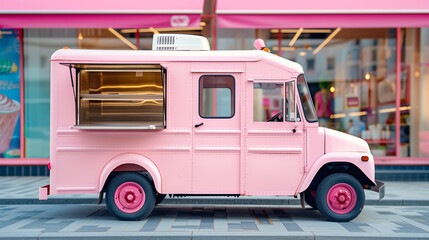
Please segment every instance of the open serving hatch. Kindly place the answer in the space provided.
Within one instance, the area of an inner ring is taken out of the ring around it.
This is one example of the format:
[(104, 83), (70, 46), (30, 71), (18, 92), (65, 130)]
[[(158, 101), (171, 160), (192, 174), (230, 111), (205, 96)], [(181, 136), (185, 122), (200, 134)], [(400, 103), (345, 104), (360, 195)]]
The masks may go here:
[(162, 129), (166, 127), (165, 101), (166, 103), (165, 89), (166, 69), (159, 64), (97, 64), (75, 63), (60, 63), (69, 67), (71, 81), (71, 85), (74, 95), (76, 118), (76, 124), (70, 128), (95, 130), (100, 129)]

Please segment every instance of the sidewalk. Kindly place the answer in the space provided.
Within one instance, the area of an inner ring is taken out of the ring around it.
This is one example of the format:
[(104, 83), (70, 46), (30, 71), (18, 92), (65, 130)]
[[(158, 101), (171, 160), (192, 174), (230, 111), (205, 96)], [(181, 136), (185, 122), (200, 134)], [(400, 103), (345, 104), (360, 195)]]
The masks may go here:
[[(96, 204), (98, 200), (98, 194), (85, 194), (65, 195), (49, 196), (47, 201), (42, 201), (38, 200), (38, 191), (39, 187), (49, 184), (49, 177), (0, 177), (0, 205), (11, 204)], [(429, 182), (386, 182), (386, 194), (384, 200), (378, 201), (378, 193), (365, 190), (366, 198), (366, 205), (412, 206), (429, 206)], [(230, 197), (198, 197), (170, 198), (168, 197), (161, 203), (166, 204), (221, 204), (266, 205), (300, 205), (300, 199), (291, 197), (258, 196)]]

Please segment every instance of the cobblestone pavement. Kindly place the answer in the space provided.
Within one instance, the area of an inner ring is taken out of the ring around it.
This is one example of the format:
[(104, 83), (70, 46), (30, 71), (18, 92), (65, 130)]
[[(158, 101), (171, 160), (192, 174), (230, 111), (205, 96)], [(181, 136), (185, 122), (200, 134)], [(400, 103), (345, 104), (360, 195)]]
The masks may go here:
[(303, 209), (297, 206), (244, 206), (218, 205), (214, 206), (204, 205), (158, 205), (150, 218), (139, 221), (119, 221), (111, 216), (104, 205), (88, 205), (71, 204), (67, 205), (0, 205), (0, 238), (10, 239), (14, 238), (43, 239), (47, 238), (54, 239), (82, 239), (86, 238), (97, 239), (135, 239), (145, 237), (156, 239), (168, 238), (197, 239), (201, 238), (226, 239), (232, 238), (247, 239), (253, 238), (258, 239), (278, 238), (303, 239), (372, 239), (429, 239), (429, 207), (415, 206), (366, 206), (360, 216), (351, 222), (339, 223), (326, 221), (317, 211), (310, 209)]

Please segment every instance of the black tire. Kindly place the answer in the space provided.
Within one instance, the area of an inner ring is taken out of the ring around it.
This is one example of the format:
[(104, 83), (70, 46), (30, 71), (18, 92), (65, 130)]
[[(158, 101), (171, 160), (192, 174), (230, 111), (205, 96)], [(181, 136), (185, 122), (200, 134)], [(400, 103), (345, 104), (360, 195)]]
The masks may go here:
[[(327, 218), (332, 221), (340, 222), (344, 222), (349, 221), (357, 217), (361, 212), (364, 206), (365, 198), (365, 194), (363, 188), (358, 180), (352, 176), (347, 174), (341, 173), (337, 173), (328, 176), (322, 180), (318, 187), (316, 191), (316, 204), (321, 214)], [(347, 191), (340, 192), (340, 196), (342, 194), (350, 196), (350, 201), (342, 199), (337, 201), (328, 201), (328, 194), (332, 187), (332, 191), (331, 196), (337, 196), (337, 200), (339, 196), (332, 193), (339, 192), (339, 189), (346, 189)], [(336, 209), (334, 205), (339, 203), (339, 201), (343, 201), (345, 207), (343, 209), (343, 205), (337, 206)], [(345, 185), (348, 188), (344, 188)], [(355, 205), (351, 204), (355, 202)]]
[(163, 201), (165, 199), (166, 195), (167, 194), (161, 194), (157, 193), (156, 196), (156, 201), (155, 205), (157, 205)]
[(317, 207), (315, 199), (315, 192), (317, 192), (313, 189), (308, 189), (304, 192), (305, 198), (305, 202), (314, 209), (316, 209), (317, 211)]
[[(111, 214), (121, 220), (139, 220), (148, 217), (152, 212), (155, 206), (155, 192), (153, 187), (151, 183), (142, 175), (138, 173), (130, 172), (125, 172), (117, 175), (112, 179), (107, 187), (106, 192), (106, 204), (108, 209)], [(140, 196), (144, 196), (144, 201), (138, 201), (144, 204), (140, 207), (136, 207), (130, 210), (128, 210), (124, 207), (122, 205), (118, 206), (115, 202), (115, 194), (117, 190), (121, 185), (126, 183), (130, 183), (138, 188), (138, 185), (143, 190), (143, 194), (139, 192)], [(130, 211), (137, 210), (134, 212), (124, 212), (125, 210)], [(124, 210), (119, 209), (121, 206)]]

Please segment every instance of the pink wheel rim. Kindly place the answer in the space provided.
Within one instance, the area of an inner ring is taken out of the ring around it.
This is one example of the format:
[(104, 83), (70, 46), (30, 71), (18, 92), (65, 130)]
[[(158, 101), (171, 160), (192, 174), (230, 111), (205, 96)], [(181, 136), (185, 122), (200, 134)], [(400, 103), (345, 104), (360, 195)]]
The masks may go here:
[(344, 183), (339, 183), (335, 185), (329, 190), (329, 191), (327, 195), (327, 202), (330, 209), (335, 213), (340, 214), (344, 214), (348, 213), (355, 207), (357, 200), (357, 196), (355, 191), (351, 185)]
[(114, 196), (114, 200), (116, 205), (118, 209), (126, 213), (134, 213), (141, 209), (145, 201), (145, 194), (142, 187), (138, 184), (134, 182), (125, 182), (118, 187), (115, 192)]

